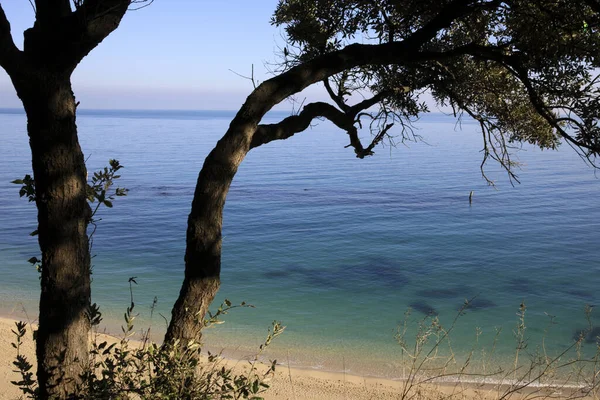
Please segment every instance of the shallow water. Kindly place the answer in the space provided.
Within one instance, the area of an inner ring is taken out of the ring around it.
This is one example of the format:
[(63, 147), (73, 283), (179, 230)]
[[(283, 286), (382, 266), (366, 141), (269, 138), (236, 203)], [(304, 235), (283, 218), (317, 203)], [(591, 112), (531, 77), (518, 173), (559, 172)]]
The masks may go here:
[[(600, 192), (600, 180), (567, 145), (555, 153), (527, 147), (517, 153), (523, 167), (519, 174), (522, 184), (513, 187), (497, 165), (489, 164), (487, 173), (497, 181), (497, 188), (488, 187), (479, 172), (482, 142), (474, 124), (464, 121), (460, 130), (451, 118), (433, 114), (415, 125), (428, 142), (380, 148), (375, 156), (361, 161), (354, 157), (345, 134), (324, 122), (292, 138), (253, 150), (242, 165), (231, 188), (225, 209), (221, 300), (245, 301), (257, 307), (232, 312), (207, 340), (214, 346), (227, 345), (235, 356), (250, 354), (273, 319), (282, 320), (288, 330), (273, 346), (274, 353), (295, 365), (394, 376), (402, 352), (393, 337), (409, 305), (414, 321), (433, 311), (449, 327), (465, 299), (475, 298), (453, 330), (453, 349), (462, 354), (473, 348), (477, 327), (481, 329), (478, 344), (492, 344), (497, 327), (503, 328), (496, 354), (508, 358), (515, 348), (513, 334), (520, 302), (526, 303), (529, 349), (535, 349), (548, 326), (546, 345), (554, 352), (571, 344), (578, 330), (585, 327), (584, 304), (598, 304), (600, 211), (595, 202)], [(140, 326), (149, 324), (149, 309), (155, 296), (159, 299), (152, 323), (157, 333), (165, 326), (160, 314), (167, 317), (181, 285), (186, 221), (197, 175), (206, 154), (225, 131), (233, 114), (228, 112), (82, 111), (78, 118), (81, 141), (91, 171), (104, 166), (110, 158), (118, 158), (125, 167), (120, 185), (130, 189), (128, 197), (116, 199), (114, 209), (100, 211), (101, 222), (94, 238), (93, 301), (101, 305), (109, 329), (116, 329), (129, 300), (128, 278), (135, 275), (139, 284), (134, 288)], [(38, 254), (36, 239), (27, 236), (35, 227), (35, 206), (18, 197), (18, 187), (8, 182), (31, 171), (24, 114), (6, 109), (0, 112), (0, 304), (5, 313), (24, 307), (34, 315), (38, 293), (38, 275), (25, 260)], [(267, 122), (274, 122), (284, 114), (271, 114)], [(467, 199), (474, 190), (472, 205)]]

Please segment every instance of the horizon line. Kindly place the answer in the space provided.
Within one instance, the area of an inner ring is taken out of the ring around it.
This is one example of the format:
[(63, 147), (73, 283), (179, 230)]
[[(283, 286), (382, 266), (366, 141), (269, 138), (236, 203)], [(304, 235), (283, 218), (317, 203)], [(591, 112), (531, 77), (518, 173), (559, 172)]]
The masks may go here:
[[(240, 109), (171, 109), (149, 108), (142, 108), (138, 109), (130, 108), (78, 108), (77, 111), (90, 112), (108, 112), (112, 111), (127, 112), (210, 112), (237, 113)], [(0, 107), (0, 112), (7, 111), (16, 112), (20, 114), (25, 114), (25, 110), (24, 107)], [(422, 115), (432, 115), (430, 114), (442, 115), (452, 117), (452, 115), (439, 110), (434, 111), (423, 112)], [(267, 114), (272, 112), (279, 113), (298, 113), (298, 110), (288, 109), (290, 110), (269, 110)]]

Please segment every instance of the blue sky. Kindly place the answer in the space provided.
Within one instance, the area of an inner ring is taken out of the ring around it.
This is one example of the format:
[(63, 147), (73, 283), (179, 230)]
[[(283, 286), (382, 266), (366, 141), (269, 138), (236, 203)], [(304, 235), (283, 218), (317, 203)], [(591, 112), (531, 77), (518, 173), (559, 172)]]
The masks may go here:
[[(283, 42), (280, 29), (270, 25), (270, 19), (278, 0), (155, 0), (151, 6), (127, 14), (118, 29), (86, 57), (76, 70), (72, 79), (75, 93), (83, 108), (136, 109), (238, 109), (252, 89), (251, 82), (235, 75), (230, 69), (249, 76), (253, 63), (257, 79), (264, 79), (270, 76), (264, 63), (275, 62), (277, 49)], [(14, 40), (22, 49), (23, 31), (33, 24), (34, 14), (28, 0), (0, 0), (11, 23)], [(20, 103), (5, 72), (0, 68), (0, 107), (21, 107)], [(290, 109), (291, 105), (287, 102), (279, 108)]]

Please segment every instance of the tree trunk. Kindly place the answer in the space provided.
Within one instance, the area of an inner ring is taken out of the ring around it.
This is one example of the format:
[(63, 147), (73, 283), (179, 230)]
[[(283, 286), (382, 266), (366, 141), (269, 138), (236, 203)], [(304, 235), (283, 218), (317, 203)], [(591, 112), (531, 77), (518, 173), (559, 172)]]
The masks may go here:
[(75, 116), (76, 106), (68, 74), (58, 74), (50, 72), (40, 72), (35, 79), (15, 85), (27, 113), (38, 213), (38, 234), (42, 260), (40, 307), (36, 346), (38, 365), (37, 375), (42, 398), (64, 398), (71, 393), (75, 393), (80, 380), (80, 376), (88, 361), (88, 337), (90, 326), (88, 312), (90, 304), (90, 258), (88, 238), (86, 230), (92, 213), (86, 199), (86, 169), (82, 152), (78, 142)]
[[(289, 96), (299, 92), (310, 85), (323, 80), (341, 71), (368, 64), (387, 64), (410, 60), (412, 62), (419, 61), (417, 50), (421, 43), (414, 44), (401, 42), (378, 45), (350, 45), (342, 50), (323, 55), (293, 68), (262, 83), (252, 92), (231, 123), (229, 129), (207, 158), (199, 175), (189, 218), (186, 242), (185, 271), (185, 279), (178, 299), (172, 311), (172, 318), (165, 337), (165, 342), (199, 340), (202, 320), (219, 287), (222, 214), (226, 196), (237, 169), (251, 147), (253, 137), (262, 118), (271, 108)], [(272, 137), (256, 140), (255, 146), (277, 138)], [(290, 137), (282, 134), (281, 138)]]
[(250, 141), (256, 126), (244, 124), (236, 128), (233, 122), (232, 126), (207, 157), (198, 178), (187, 229), (185, 263), (185, 277), (179, 297), (172, 310), (172, 317), (165, 338), (165, 343), (171, 343), (178, 339), (183, 347), (191, 340), (200, 341), (204, 317), (220, 286), (221, 253), (223, 209), (228, 191), (238, 167), (250, 149)]

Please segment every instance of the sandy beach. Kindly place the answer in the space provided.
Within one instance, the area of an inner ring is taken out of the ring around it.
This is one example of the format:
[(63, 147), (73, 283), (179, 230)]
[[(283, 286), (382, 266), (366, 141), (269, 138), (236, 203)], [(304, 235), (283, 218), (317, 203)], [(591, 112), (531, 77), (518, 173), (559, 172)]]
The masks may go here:
[[(294, 400), (303, 399), (326, 400), (401, 399), (404, 383), (400, 381), (307, 369), (292, 368), (282, 365), (277, 367), (275, 375), (270, 383), (272, 387), (263, 395), (266, 400), (285, 399)], [(453, 384), (420, 385), (407, 397), (419, 399), (497, 399), (502, 397), (504, 389), (497, 386), (454, 383)], [(21, 392), (9, 382), (19, 378), (12, 364), (16, 351), (11, 345), (15, 338), (11, 331), (15, 326), (15, 319), (8, 317), (0, 317), (0, 381), (0, 399), (18, 399)], [(564, 393), (543, 389), (528, 389), (504, 398), (520, 399), (539, 398), (568, 398), (574, 393)], [(26, 339), (21, 350), (31, 362), (35, 363), (33, 339), (29, 325)], [(223, 361), (238, 371), (247, 365), (246, 361), (227, 360)], [(118, 338), (106, 335), (100, 335), (99, 340), (111, 342), (117, 342)]]

